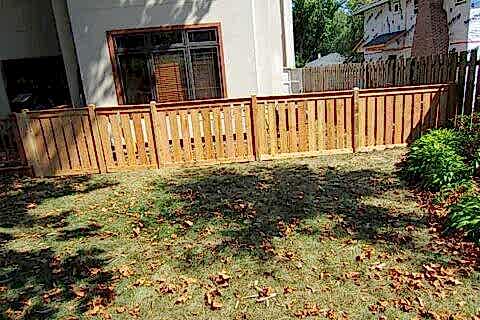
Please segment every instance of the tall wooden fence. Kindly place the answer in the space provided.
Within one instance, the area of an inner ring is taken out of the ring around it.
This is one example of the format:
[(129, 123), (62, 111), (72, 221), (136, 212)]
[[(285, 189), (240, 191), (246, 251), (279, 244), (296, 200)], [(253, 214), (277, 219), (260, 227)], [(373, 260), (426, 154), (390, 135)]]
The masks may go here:
[(133, 169), (252, 161), (279, 158), (362, 151), (405, 144), (429, 129), (444, 125), (447, 120), (456, 114), (455, 85), (431, 85), (424, 86), (366, 90), (350, 90), (286, 96), (259, 97), (157, 104), (153, 102), (148, 105), (108, 107), (91, 107), (79, 109), (34, 111), (16, 114), (14, 123), (18, 126), (17, 136), (11, 136), (24, 150), (26, 160), (36, 176), (53, 176), (75, 174), (113, 172)]
[(457, 83), (459, 111), (464, 114), (470, 115), (474, 110), (480, 111), (480, 61), (477, 50), (459, 53), (453, 52), (448, 54), (408, 58), (399, 58), (366, 63), (356, 63), (325, 66), (313, 68), (296, 69), (290, 72), (298, 75), (301, 71), (301, 92), (314, 92), (334, 90), (347, 90), (355, 86), (364, 89), (432, 84), (451, 83)]

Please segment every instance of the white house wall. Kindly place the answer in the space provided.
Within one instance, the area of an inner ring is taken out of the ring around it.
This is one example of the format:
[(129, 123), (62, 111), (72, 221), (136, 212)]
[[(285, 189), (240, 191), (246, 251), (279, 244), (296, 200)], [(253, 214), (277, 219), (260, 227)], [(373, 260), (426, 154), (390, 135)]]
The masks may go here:
[[(68, 0), (72, 26), (87, 103), (93, 103), (99, 105), (117, 105), (117, 100), (110, 58), (105, 33), (110, 30), (188, 24), (211, 23), (221, 23), (227, 91), (229, 97), (247, 96), (251, 94), (265, 94), (277, 92), (281, 88), (282, 52), (279, 0), (243, 0), (239, 1), (224, 0)], [(258, 29), (257, 37), (254, 36), (254, 27)]]
[[(48, 56), (57, 56), (61, 54), (57, 39), (55, 25), (50, 0), (0, 0), (0, 61), (5, 60), (29, 58)], [(4, 114), (10, 112), (4, 85), (0, 79), (0, 110), (0, 114)]]

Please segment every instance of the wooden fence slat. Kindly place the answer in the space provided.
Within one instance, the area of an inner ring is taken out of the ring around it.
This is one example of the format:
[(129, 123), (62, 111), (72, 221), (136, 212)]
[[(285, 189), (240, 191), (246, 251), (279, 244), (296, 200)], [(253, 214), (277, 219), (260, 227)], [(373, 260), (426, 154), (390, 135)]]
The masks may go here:
[(317, 100), (317, 131), (318, 143), (317, 141), (318, 150), (325, 150), (326, 148), (325, 141), (326, 143), (325, 118), (325, 111), (326, 107), (325, 104), (325, 100)]
[[(153, 124), (155, 132), (155, 141), (156, 145), (157, 153), (160, 153), (159, 164), (164, 164), (172, 162), (172, 157), (170, 148), (170, 144), (167, 129), (167, 116), (166, 112), (162, 111), (158, 112), (155, 104), (155, 110), (152, 114)], [(157, 117), (154, 115), (157, 114)]]
[(224, 158), (225, 153), (223, 140), (222, 125), (221, 112), (220, 108), (216, 108), (212, 110), (214, 115), (215, 123), (215, 141), (216, 155), (216, 159), (220, 159)]
[(210, 110), (202, 110), (201, 113), (204, 136), (205, 142), (205, 159), (208, 160), (214, 159), (213, 153), (212, 124), (210, 114)]
[(298, 145), (300, 152), (304, 152), (308, 150), (308, 145), (307, 126), (306, 119), (307, 117), (305, 104), (303, 101), (298, 103), (298, 110), (297, 108), (298, 115)]
[(62, 171), (67, 171), (71, 170), (70, 163), (68, 155), (67, 147), (65, 143), (65, 139), (63, 131), (63, 126), (62, 121), (57, 116), (51, 119), (52, 124), (52, 128), (55, 138), (55, 142), (57, 147), (58, 157), (60, 162), (60, 166)]
[(385, 143), (385, 114), (386, 116), (385, 107), (385, 97), (381, 96), (383, 97), (376, 97), (376, 139), (375, 144), (378, 145), (384, 145)]
[(279, 121), (280, 131), (279, 129), (280, 135), (280, 152), (283, 153), (287, 153), (288, 151), (288, 143), (289, 137), (288, 139), (287, 124), (287, 118), (286, 114), (287, 112), (287, 108), (286, 103), (280, 103), (279, 106)]
[(385, 144), (388, 145), (392, 145), (394, 142), (394, 120), (395, 100), (395, 96), (386, 96), (385, 107), (386, 112), (385, 121)]
[(413, 112), (412, 135), (412, 139), (415, 139), (419, 137), (422, 131), (422, 124), (423, 116), (422, 118), (423, 110), (423, 95), (419, 93), (413, 95)]
[(337, 126), (336, 127), (336, 145), (337, 149), (344, 149), (345, 147), (345, 129), (344, 125), (345, 121), (345, 110), (344, 99), (336, 99), (335, 101), (336, 117)]
[(317, 139), (316, 135), (317, 127), (315, 119), (316, 105), (315, 100), (311, 100), (307, 102), (307, 110), (308, 132), (308, 149), (310, 152), (317, 151)]
[(235, 130), (236, 152), (236, 158), (239, 159), (245, 159), (246, 157), (246, 148), (244, 131), (243, 120), (243, 105), (239, 105), (234, 107)]
[(199, 114), (198, 110), (192, 110), (191, 113), (192, 124), (193, 130), (194, 142), (193, 146), (194, 146), (195, 161), (200, 161), (204, 159), (204, 150), (200, 127), (200, 117), (199, 119), (200, 114)]
[(150, 165), (152, 165), (156, 167), (158, 167), (155, 143), (154, 140), (154, 135), (152, 125), (151, 112), (149, 113), (143, 113), (144, 122), (145, 126), (145, 133), (147, 141), (148, 148), (146, 149), (147, 153), (147, 159)]
[(177, 112), (173, 111), (171, 111), (168, 115), (170, 126), (173, 151), (173, 160), (176, 162), (183, 162), (182, 150), (179, 131), (178, 121), (177, 116)]
[(88, 172), (91, 168), (90, 163), (90, 159), (88, 154), (88, 150), (86, 142), (85, 134), (83, 130), (83, 125), (82, 120), (80, 116), (72, 117), (72, 124), (74, 128), (75, 136), (81, 164), (81, 169), (83, 170), (87, 169)]
[(328, 99), (326, 103), (327, 119), (327, 148), (330, 149), (335, 149), (336, 147), (336, 132), (335, 117), (336, 111), (335, 100), (333, 99)]
[(268, 107), (268, 126), (269, 134), (270, 154), (275, 156), (278, 152), (277, 130), (276, 104), (277, 103), (271, 103)]
[(375, 140), (375, 120), (376, 102), (376, 98), (374, 97), (369, 97), (368, 96), (366, 105), (367, 111), (366, 109), (367, 117), (367, 126), (366, 141), (365, 141), (367, 146), (374, 146), (376, 141)]
[(121, 136), (120, 125), (119, 120), (119, 113), (108, 116), (110, 120), (111, 126), (113, 139), (114, 143), (113, 143), (115, 150), (117, 165), (123, 167), (126, 165), (125, 160), (123, 146)]
[(98, 172), (99, 168), (98, 167), (97, 153), (95, 148), (94, 139), (92, 133), (93, 131), (91, 126), (90, 123), (88, 115), (86, 116), (82, 116), (81, 119), (83, 130), (85, 137), (87, 149), (87, 156), (90, 162), (90, 167), (92, 172)]
[(424, 95), (423, 93), (423, 108), (422, 113), (423, 111), (422, 118), (422, 125), (423, 123), (422, 133), (423, 133), (430, 129), (431, 123), (431, 96), (429, 93), (425, 93)]
[(346, 147), (348, 148), (352, 148), (353, 146), (353, 140), (352, 142), (353, 134), (353, 122), (352, 103), (352, 99), (350, 98), (346, 98), (345, 100), (344, 98), (345, 104), (345, 135)]
[(290, 102), (288, 105), (288, 120), (289, 142), (289, 152), (293, 152), (294, 153), (299, 151), (298, 146), (297, 125), (296, 106), (294, 102)]
[(188, 112), (182, 109), (179, 113), (182, 138), (183, 146), (183, 150), (186, 163), (187, 162), (192, 162), (193, 160), (192, 150), (191, 139), (189, 124), (189, 121)]
[(123, 132), (123, 134), (126, 146), (128, 159), (128, 164), (132, 166), (138, 165), (137, 164), (137, 162), (135, 150), (135, 142), (133, 138), (132, 131), (129, 114), (123, 114), (119, 117), (121, 117), (121, 121)]
[[(112, 144), (109, 132), (108, 130), (109, 126), (109, 117), (105, 115), (98, 115), (97, 117), (100, 138), (104, 156), (105, 157), (106, 171), (115, 167), (112, 150)], [(65, 131), (65, 137), (67, 141), (67, 147), (69, 142), (67, 138), (67, 131)], [(70, 151), (69, 154), (70, 156)], [(73, 168), (73, 163), (72, 166)]]
[(227, 106), (223, 108), (224, 122), (225, 126), (226, 146), (226, 152), (227, 158), (231, 159), (235, 158), (235, 147), (233, 135), (233, 127), (232, 110), (233, 106)]
[(402, 143), (406, 143), (411, 142), (412, 124), (412, 110), (413, 99), (412, 95), (405, 95), (404, 99), (404, 103), (403, 124), (404, 122), (403, 128), (403, 132)]
[(50, 119), (40, 119), (41, 126), (44, 134), (48, 155), (48, 169), (50, 174), (54, 174), (61, 169), (58, 157), (58, 153), (55, 142), (52, 128)]
[(248, 158), (252, 158), (257, 161), (256, 156), (254, 149), (254, 135), (253, 120), (251, 119), (252, 111), (254, 103), (252, 103), (248, 105), (245, 105), (245, 124), (246, 130)]
[(136, 113), (132, 116), (133, 120), (133, 124), (137, 149), (139, 160), (141, 165), (148, 165), (149, 163), (146, 152), (145, 145), (145, 140), (143, 128), (142, 123), (142, 114), (140, 113)]
[(395, 98), (395, 110), (394, 117), (395, 115), (394, 126), (394, 144), (402, 144), (403, 124), (404, 117), (403, 115), (404, 109), (403, 111), (404, 105), (404, 99), (403, 95), (397, 95)]

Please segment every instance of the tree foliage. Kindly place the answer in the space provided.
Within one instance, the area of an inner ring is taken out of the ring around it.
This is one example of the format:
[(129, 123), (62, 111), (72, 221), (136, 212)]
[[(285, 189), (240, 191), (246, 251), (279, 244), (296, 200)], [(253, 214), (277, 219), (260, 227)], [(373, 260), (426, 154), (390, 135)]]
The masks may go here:
[(363, 18), (360, 16), (354, 16), (353, 13), (358, 7), (369, 0), (294, 0), (293, 2), (296, 55), (297, 65), (302, 66), (306, 63), (314, 59), (318, 54), (325, 55), (329, 53), (336, 52), (345, 55), (350, 56), (356, 43), (362, 38), (363, 32)]

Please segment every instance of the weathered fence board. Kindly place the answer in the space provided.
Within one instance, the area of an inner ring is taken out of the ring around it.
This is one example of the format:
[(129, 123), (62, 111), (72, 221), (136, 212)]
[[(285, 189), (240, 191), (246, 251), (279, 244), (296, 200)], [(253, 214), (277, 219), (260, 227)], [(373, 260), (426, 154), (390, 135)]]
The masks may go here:
[(372, 62), (343, 64), (287, 70), (298, 78), (298, 74), (302, 75), (301, 88), (295, 93), (304, 93), (337, 90), (346, 90), (356, 87), (363, 89), (421, 85), (438, 84), (455, 82), (457, 86), (457, 114), (469, 115), (476, 111), (480, 111), (480, 62), (477, 49), (470, 52), (452, 52), (448, 54), (419, 57), (390, 59)]

